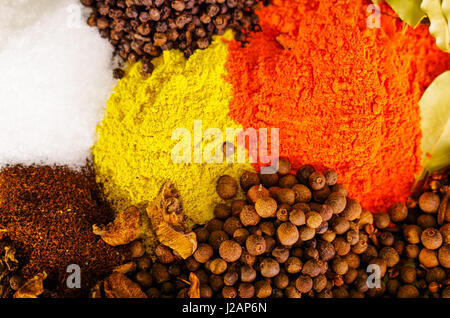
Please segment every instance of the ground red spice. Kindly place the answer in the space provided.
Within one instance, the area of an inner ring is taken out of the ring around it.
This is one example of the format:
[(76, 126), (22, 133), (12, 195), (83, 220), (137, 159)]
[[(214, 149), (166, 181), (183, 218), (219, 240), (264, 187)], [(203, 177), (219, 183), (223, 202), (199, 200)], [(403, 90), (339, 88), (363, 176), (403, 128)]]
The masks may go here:
[[(6, 235), (16, 247), (23, 266), (21, 272), (27, 279), (44, 270), (50, 275), (46, 281), (47, 286), (54, 288), (58, 296), (71, 297), (87, 296), (90, 288), (95, 282), (108, 274), (112, 266), (122, 264), (128, 256), (124, 248), (112, 248), (105, 243), (97, 236), (92, 233), (92, 225), (96, 223), (106, 223), (112, 219), (114, 213), (102, 200), (92, 170), (87, 167), (78, 172), (66, 167), (34, 166), (30, 167), (13, 166), (3, 169), (0, 173), (0, 229), (7, 229)], [(81, 289), (70, 289), (66, 287), (67, 267), (71, 264), (78, 264), (81, 269)]]
[(243, 47), (236, 40), (230, 44), (227, 65), (229, 74), (228, 79), (233, 86), (233, 99), (230, 105), (230, 117), (247, 128), (280, 128), (280, 155), (290, 158), (294, 170), (305, 164), (312, 164), (318, 169), (332, 168), (337, 170), (340, 177), (339, 182), (347, 185), (351, 196), (372, 212), (385, 210), (396, 201), (405, 201), (414, 182), (415, 175), (420, 173), (422, 152), (420, 147), (421, 137), (419, 100), (425, 89), (435, 77), (450, 68), (450, 55), (439, 50), (425, 25), (403, 32), (403, 24), (387, 6), (382, 6), (380, 29), (367, 27), (367, 7), (372, 2), (368, 0), (273, 0), (271, 5), (258, 11), (262, 31), (248, 36), (249, 44)]

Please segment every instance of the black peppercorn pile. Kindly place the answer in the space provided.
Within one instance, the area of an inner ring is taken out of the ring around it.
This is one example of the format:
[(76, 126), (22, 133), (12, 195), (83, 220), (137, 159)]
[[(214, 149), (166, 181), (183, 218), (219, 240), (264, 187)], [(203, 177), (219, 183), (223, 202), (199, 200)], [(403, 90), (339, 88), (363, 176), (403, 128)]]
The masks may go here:
[[(397, 202), (387, 212), (374, 215), (362, 208), (358, 202), (348, 197), (346, 187), (337, 183), (337, 175), (335, 171), (316, 172), (312, 166), (304, 165), (292, 176), (289, 160), (281, 159), (278, 173), (267, 175), (247, 172), (242, 175), (239, 182), (229, 176), (223, 176), (217, 181), (216, 190), (230, 204), (218, 204), (214, 211), (215, 217), (206, 224), (195, 229), (199, 248), (185, 261), (167, 246), (159, 245), (156, 250), (157, 261), (152, 265), (147, 255), (137, 260), (137, 271), (131, 275), (133, 280), (139, 284), (148, 297), (190, 297), (192, 290), (191, 272), (195, 274), (200, 283), (199, 294), (201, 298), (279, 298), (283, 297), (294, 298), (306, 297), (329, 298), (397, 297), (402, 298), (421, 297), (450, 298), (450, 220), (448, 171), (437, 174), (426, 180), (416, 195), (408, 200), (407, 205)], [(380, 286), (369, 286), (367, 267), (371, 264), (379, 265), (380, 272)], [(239, 186), (248, 194), (246, 200), (234, 200)]]
[[(229, 28), (235, 31), (237, 40), (245, 44), (246, 32), (259, 30), (258, 17), (254, 12), (255, 6), (262, 0), (81, 0), (82, 4), (94, 10), (88, 20), (89, 26), (97, 26), (102, 37), (108, 38), (123, 59), (132, 62), (142, 59), (144, 72), (151, 73), (153, 69), (151, 58), (161, 55), (162, 51), (174, 48), (179, 49), (188, 57), (197, 49), (205, 49), (211, 42), (213, 35), (221, 35)], [(124, 73), (117, 69), (114, 76), (121, 77)]]

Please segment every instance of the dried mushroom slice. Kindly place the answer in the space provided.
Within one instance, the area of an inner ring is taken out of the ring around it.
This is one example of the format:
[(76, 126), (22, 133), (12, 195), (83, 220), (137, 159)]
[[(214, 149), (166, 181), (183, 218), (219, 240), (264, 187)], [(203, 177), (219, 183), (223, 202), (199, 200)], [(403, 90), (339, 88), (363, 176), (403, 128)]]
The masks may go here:
[(118, 213), (115, 219), (107, 225), (93, 225), (93, 230), (94, 234), (98, 235), (108, 244), (112, 246), (124, 245), (129, 243), (135, 240), (139, 237), (140, 233), (139, 229), (140, 227), (140, 212), (135, 206), (131, 206), (125, 210)]
[(108, 278), (105, 279), (104, 284), (104, 290), (106, 298), (147, 298), (147, 295), (143, 292), (138, 284), (132, 281), (123, 274), (116, 272), (111, 274)]
[(183, 212), (182, 200), (179, 193), (171, 182), (166, 182), (163, 186), (157, 198), (147, 206), (147, 214), (151, 221), (152, 227), (159, 241), (163, 244), (171, 248), (179, 254), (184, 259), (192, 255), (197, 247), (196, 233), (188, 232), (185, 222), (185, 216)]
[(36, 298), (44, 292), (44, 290), (43, 281), (47, 278), (47, 274), (44, 272), (38, 274), (26, 282), (20, 289), (15, 292), (14, 297), (15, 298)]

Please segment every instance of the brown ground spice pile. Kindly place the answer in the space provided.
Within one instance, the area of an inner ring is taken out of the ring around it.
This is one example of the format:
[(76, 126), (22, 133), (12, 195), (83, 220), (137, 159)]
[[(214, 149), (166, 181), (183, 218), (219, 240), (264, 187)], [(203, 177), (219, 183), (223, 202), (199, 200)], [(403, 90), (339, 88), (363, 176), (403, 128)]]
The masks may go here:
[[(87, 296), (89, 288), (97, 281), (108, 274), (112, 266), (122, 264), (127, 256), (123, 248), (111, 248), (97, 236), (92, 233), (92, 225), (96, 223), (106, 223), (112, 219), (113, 211), (100, 199), (100, 192), (95, 182), (95, 178), (90, 168), (86, 167), (79, 171), (74, 171), (67, 167), (34, 166), (30, 167), (19, 166), (6, 167), (0, 173), (0, 229), (7, 229), (5, 235), (11, 240), (18, 250), (18, 256), (24, 265), (21, 271), (25, 278), (29, 278), (45, 270), (49, 276), (46, 281), (47, 288), (55, 289), (58, 296), (72, 297), (79, 296)], [(66, 287), (67, 267), (71, 264), (78, 264), (81, 269), (81, 289), (70, 289)]]

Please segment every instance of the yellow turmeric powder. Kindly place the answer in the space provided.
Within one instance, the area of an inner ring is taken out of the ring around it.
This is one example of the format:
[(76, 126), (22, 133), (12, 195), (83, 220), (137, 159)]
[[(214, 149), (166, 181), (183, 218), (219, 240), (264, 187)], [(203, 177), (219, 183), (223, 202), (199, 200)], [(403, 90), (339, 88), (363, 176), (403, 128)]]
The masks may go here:
[[(215, 204), (222, 201), (215, 192), (215, 184), (220, 176), (226, 174), (238, 179), (244, 170), (254, 170), (250, 163), (204, 163), (175, 163), (172, 159), (172, 150), (179, 140), (172, 140), (172, 132), (179, 128), (186, 128), (193, 135), (194, 120), (202, 120), (203, 133), (207, 128), (219, 128), (225, 137), (227, 128), (236, 128), (241, 127), (228, 117), (228, 109), (231, 99), (231, 85), (225, 81), (226, 70), (225, 65), (228, 49), (228, 45), (218, 36), (207, 50), (198, 50), (187, 61), (181, 52), (175, 50), (167, 51), (160, 57), (153, 61), (155, 68), (151, 76), (142, 74), (140, 62), (128, 68), (125, 78), (120, 81), (107, 102), (106, 114), (102, 122), (98, 127), (98, 139), (93, 148), (94, 165), (97, 175), (97, 181), (102, 184), (107, 198), (118, 211), (133, 205), (142, 206), (155, 198), (165, 181), (170, 180), (180, 192), (183, 202), (185, 214), (195, 223), (202, 224), (212, 217)], [(208, 140), (202, 140), (203, 150), (208, 143)], [(231, 39), (233, 34), (227, 33), (224, 38)], [(194, 143), (189, 147), (194, 155)]]

